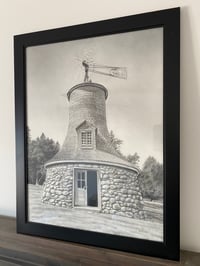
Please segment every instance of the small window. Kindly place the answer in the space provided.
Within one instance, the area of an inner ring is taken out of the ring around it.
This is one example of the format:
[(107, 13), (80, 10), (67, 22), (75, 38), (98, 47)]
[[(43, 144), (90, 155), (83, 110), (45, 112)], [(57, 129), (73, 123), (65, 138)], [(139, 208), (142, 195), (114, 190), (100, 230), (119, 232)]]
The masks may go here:
[(78, 171), (77, 180), (77, 187), (80, 188), (85, 188), (86, 184), (85, 177), (85, 172), (81, 171), (79, 173)]
[(81, 132), (81, 145), (84, 147), (89, 147), (87, 146), (91, 147), (92, 145), (92, 132), (90, 131), (85, 131)]

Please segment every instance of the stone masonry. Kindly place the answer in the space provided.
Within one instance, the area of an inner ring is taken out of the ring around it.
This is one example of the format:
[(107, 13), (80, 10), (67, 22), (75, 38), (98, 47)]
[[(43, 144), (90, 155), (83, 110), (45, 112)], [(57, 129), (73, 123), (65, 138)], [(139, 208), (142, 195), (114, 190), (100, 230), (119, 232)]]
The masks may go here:
[(134, 218), (145, 219), (143, 208), (143, 199), (140, 190), (136, 171), (114, 166), (103, 165), (93, 164), (72, 164), (62, 163), (64, 164), (50, 165), (47, 168), (47, 174), (48, 178), (45, 182), (43, 191), (43, 195), (42, 199), (44, 203), (50, 204), (56, 206), (71, 208), (73, 207), (73, 178), (74, 168), (90, 169), (94, 169), (98, 171), (99, 178), (100, 192), (100, 197), (99, 201), (100, 205), (99, 211), (108, 214), (112, 214)]

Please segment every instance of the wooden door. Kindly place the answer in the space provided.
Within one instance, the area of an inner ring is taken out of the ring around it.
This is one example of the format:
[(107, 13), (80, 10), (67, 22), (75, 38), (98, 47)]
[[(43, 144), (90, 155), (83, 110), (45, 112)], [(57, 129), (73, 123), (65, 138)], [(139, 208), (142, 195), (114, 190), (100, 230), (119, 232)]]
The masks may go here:
[(87, 178), (86, 174), (87, 174), (85, 170), (78, 170), (76, 171), (75, 182), (75, 205), (78, 206), (87, 206)]

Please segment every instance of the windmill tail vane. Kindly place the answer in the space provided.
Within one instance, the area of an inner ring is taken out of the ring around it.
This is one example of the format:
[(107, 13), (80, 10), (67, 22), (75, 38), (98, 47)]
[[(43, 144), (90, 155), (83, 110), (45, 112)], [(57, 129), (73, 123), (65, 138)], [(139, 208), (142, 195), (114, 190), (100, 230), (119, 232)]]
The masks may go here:
[(86, 82), (90, 81), (89, 78), (89, 72), (91, 72), (104, 75), (113, 77), (123, 79), (127, 79), (127, 71), (126, 67), (116, 67), (103, 65), (91, 64), (90, 64), (86, 60), (82, 61), (82, 64), (85, 69), (85, 73), (84, 82)]

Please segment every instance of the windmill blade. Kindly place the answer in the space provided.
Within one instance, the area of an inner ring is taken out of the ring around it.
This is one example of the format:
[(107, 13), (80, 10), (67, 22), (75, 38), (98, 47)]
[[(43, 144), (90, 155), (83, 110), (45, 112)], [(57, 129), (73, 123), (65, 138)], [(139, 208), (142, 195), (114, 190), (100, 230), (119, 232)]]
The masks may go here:
[[(91, 58), (87, 58), (86, 56), (86, 60), (85, 60), (89, 66), (91, 65), (95, 65), (93, 64), (94, 62), (95, 61)], [(83, 59), (82, 61), (84, 61)]]
[(89, 77), (88, 72), (91, 72), (104, 75), (118, 78), (123, 79), (127, 79), (127, 71), (126, 67), (117, 67), (102, 65), (98, 65), (93, 63), (93, 60), (89, 59), (90, 60), (85, 59), (82, 61), (82, 65), (85, 69), (84, 83), (85, 82), (91, 82), (91, 78), (90, 80)]
[(124, 68), (122, 67), (118, 67), (103, 65), (93, 64), (89, 64), (91, 63), (87, 61), (88, 64), (90, 68), (104, 68), (102, 69), (109, 68), (113, 68), (111, 69), (116, 68)]
[(114, 77), (122, 79), (127, 79), (127, 71), (125, 67), (106, 67), (106, 69), (104, 67), (100, 67), (106, 70), (103, 70), (105, 71), (97, 70), (94, 68), (90, 68), (89, 66), (89, 71), (91, 72), (100, 74)]

